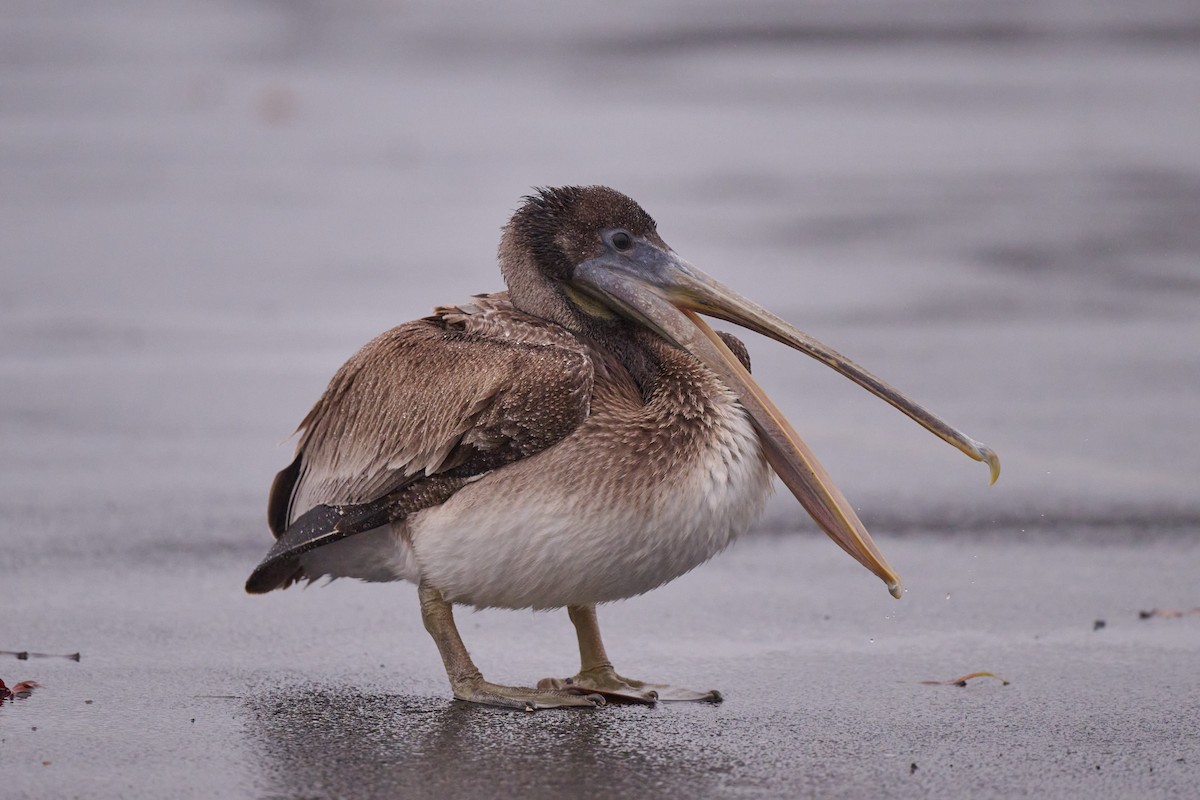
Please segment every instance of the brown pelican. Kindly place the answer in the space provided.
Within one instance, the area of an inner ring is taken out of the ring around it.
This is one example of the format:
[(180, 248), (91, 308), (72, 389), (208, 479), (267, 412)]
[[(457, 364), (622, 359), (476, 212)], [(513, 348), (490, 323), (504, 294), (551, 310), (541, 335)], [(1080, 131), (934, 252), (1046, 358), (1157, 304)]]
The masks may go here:
[[(677, 255), (658, 235), (654, 220), (633, 200), (605, 186), (545, 189), (528, 198), (504, 229), (498, 260), (508, 289), (391, 329), (370, 342), (342, 366), (302, 423), (294, 461), (273, 481), (267, 515), (277, 542), (246, 582), (247, 592), (260, 593), (325, 576), (417, 583), (423, 621), (441, 653), (455, 698), (524, 709), (604, 704), (604, 698), (641, 702), (721, 699), (717, 692), (698, 692), (624, 678), (613, 669), (600, 638), (595, 605), (641, 594), (684, 574), (724, 549), (752, 523), (770, 492), (772, 471), (780, 477), (823, 531), (900, 596), (900, 582), (851, 507), (791, 425), (750, 375), (747, 351), (737, 338), (711, 330), (699, 314), (734, 322), (817, 358), (891, 404), (998, 475), (997, 457), (849, 360), (704, 274)], [(536, 688), (504, 687), (484, 680), (454, 627), (452, 604), (517, 609), (567, 608), (578, 635), (582, 669), (572, 679), (543, 679)]]

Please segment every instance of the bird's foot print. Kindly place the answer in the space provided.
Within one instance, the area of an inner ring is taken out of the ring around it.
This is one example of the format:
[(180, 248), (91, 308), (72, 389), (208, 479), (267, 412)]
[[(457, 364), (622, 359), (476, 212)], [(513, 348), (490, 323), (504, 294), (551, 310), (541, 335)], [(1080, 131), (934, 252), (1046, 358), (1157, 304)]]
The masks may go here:
[(454, 692), (456, 698), (468, 702), (527, 711), (555, 708), (573, 707), (592, 708), (606, 704), (605, 698), (599, 694), (543, 687), (535, 688), (513, 687), (495, 684), (484, 680), (478, 680), (456, 688)]
[(659, 701), (720, 702), (724, 699), (716, 689), (704, 692), (662, 684), (654, 684), (622, 677), (609, 666), (581, 672), (573, 677), (564, 679), (546, 678), (539, 681), (538, 688), (598, 694), (612, 701), (653, 705)]

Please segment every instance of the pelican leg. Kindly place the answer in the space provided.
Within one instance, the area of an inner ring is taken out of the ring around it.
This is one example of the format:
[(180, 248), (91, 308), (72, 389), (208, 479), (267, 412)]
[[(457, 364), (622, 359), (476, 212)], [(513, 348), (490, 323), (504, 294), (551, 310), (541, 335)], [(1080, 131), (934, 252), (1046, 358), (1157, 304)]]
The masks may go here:
[(434, 588), (422, 584), (418, 590), (422, 615), (425, 627), (438, 646), (455, 698), (469, 702), (533, 711), (540, 709), (574, 706), (593, 707), (606, 704), (604, 698), (597, 694), (553, 688), (527, 688), (503, 686), (486, 681), (472, 660), (457, 630), (453, 617), (452, 605)]
[(567, 611), (576, 629), (581, 659), (581, 671), (573, 677), (564, 679), (548, 678), (539, 681), (538, 688), (590, 692), (619, 701), (650, 704), (660, 701), (696, 701), (721, 702), (723, 698), (717, 690), (702, 692), (661, 684), (653, 684), (624, 677), (616, 673), (607, 655), (600, 635), (594, 606), (570, 606)]

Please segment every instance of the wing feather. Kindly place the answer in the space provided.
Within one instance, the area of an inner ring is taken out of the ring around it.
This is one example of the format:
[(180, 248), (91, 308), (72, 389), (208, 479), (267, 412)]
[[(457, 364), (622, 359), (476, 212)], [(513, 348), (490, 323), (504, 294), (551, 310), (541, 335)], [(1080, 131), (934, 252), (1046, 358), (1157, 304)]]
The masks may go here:
[[(286, 518), (288, 525), (317, 505), (356, 505), (372, 502), (425, 477), (453, 471), (458, 476), (478, 474), (543, 450), (570, 433), (587, 416), (595, 372), (586, 348), (567, 331), (513, 310), (504, 294), (483, 296), (464, 306), (439, 308), (433, 316), (396, 327), (368, 343), (335, 374), (325, 393), (301, 423), (296, 461), (278, 477), (289, 484)], [(273, 507), (281, 503), (282, 487), (273, 491)]]

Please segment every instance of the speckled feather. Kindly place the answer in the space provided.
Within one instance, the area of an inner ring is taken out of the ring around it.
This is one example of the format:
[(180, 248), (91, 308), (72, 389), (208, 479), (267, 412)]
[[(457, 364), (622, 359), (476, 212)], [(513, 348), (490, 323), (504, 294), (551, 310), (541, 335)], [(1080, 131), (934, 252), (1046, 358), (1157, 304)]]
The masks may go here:
[[(376, 503), (382, 521), (394, 521), (443, 502), (475, 477), (546, 449), (570, 434), (589, 414), (597, 373), (602, 404), (634, 421), (645, 412), (642, 391), (618, 360), (560, 327), (513, 309), (505, 292), (476, 296), (468, 304), (438, 307), (432, 316), (394, 328), (368, 343), (337, 372), (325, 392), (301, 424), (296, 460), (277, 477), (271, 498), (272, 530), (280, 540), (250, 580), (255, 592), (268, 591), (307, 577), (296, 558), (313, 547), (339, 540), (333, 526), (347, 521), (341, 509), (315, 521), (325, 525), (301, 531), (291, 525), (319, 506), (350, 507)], [(663, 445), (692, 440), (678, 429), (695, 419), (703, 428), (703, 407), (674, 381), (662, 390), (672, 414), (625, 426), (604, 416), (596, 422), (600, 445), (620, 447), (622, 472), (644, 456), (651, 467), (671, 470), (664, 457), (673, 450), (673, 461), (695, 454)], [(748, 368), (750, 362), (745, 346), (734, 335), (720, 335)], [(667, 359), (707, 374), (690, 356), (676, 350)], [(590, 472), (587, 464), (579, 466), (581, 480)]]
[(302, 433), (297, 450), (301, 460), (298, 480), (291, 495), (289, 521), (316, 504), (357, 504), (374, 500), (423, 477), (453, 471), (459, 475), (476, 474), (539, 451), (561, 439), (587, 416), (594, 374), (584, 349), (568, 332), (513, 310), (501, 296), (485, 296), (464, 307), (440, 307), (433, 316), (396, 327), (368, 343), (336, 373), (325, 393), (301, 424)]
[[(499, 259), (509, 292), (478, 296), (464, 305), (440, 307), (429, 317), (397, 327), (371, 341), (341, 368), (303, 423), (295, 461), (279, 473), (271, 491), (267, 517), (278, 541), (246, 583), (255, 594), (321, 576), (428, 581), (456, 602), (523, 607), (596, 602), (646, 591), (708, 559), (744, 530), (769, 493), (769, 475), (756, 434), (736, 397), (701, 362), (645, 329), (608, 315), (594, 316), (571, 303), (561, 287), (573, 265), (597, 252), (596, 231), (617, 224), (665, 249), (652, 220), (634, 201), (606, 187), (564, 187), (530, 197), (505, 228)], [(747, 350), (735, 337), (721, 336), (749, 369)], [(572, 570), (577, 555), (604, 565), (590, 571)]]
[(747, 414), (727, 387), (693, 357), (649, 332), (638, 332), (637, 344), (657, 365), (653, 378), (640, 387), (612, 356), (601, 350), (591, 351), (597, 373), (611, 376), (594, 384), (590, 416), (558, 444), (531, 457), (507, 465), (463, 487), (444, 503), (410, 516), (398, 531), (411, 548), (411, 558), (394, 577), (425, 580), (450, 600), (479, 607), (548, 608), (605, 602), (644, 593), (703, 563), (730, 544), (755, 519), (770, 491), (770, 472)]

